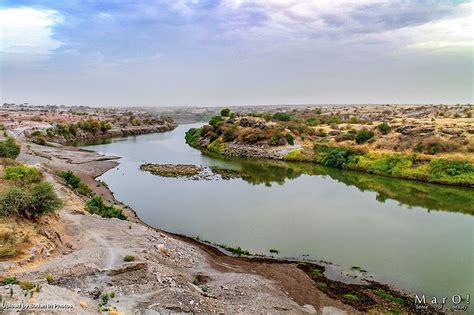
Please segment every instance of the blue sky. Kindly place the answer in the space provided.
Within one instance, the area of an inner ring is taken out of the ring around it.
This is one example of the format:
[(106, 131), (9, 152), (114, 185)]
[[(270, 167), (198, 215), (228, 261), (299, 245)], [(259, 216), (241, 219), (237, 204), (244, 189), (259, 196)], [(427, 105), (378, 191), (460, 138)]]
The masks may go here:
[(335, 103), (473, 103), (473, 1), (343, 0), (231, 0), (77, 1), (0, 1), (1, 102), (20, 102), (80, 105), (214, 105)]

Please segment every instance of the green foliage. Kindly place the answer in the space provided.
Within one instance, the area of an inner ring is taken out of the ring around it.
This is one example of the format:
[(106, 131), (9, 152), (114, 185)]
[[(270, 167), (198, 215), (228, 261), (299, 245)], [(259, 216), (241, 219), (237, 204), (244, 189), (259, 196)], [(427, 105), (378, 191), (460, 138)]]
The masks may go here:
[(306, 124), (309, 126), (315, 126), (321, 123), (319, 119), (313, 117), (311, 118), (310, 118), (306, 120)]
[(359, 299), (357, 295), (356, 294), (352, 294), (348, 293), (349, 294), (344, 294), (343, 297), (349, 300), (354, 301), (358, 301)]
[(383, 298), (391, 301), (401, 305), (405, 304), (405, 300), (404, 299), (399, 297), (395, 297), (389, 293), (388, 293), (381, 289), (378, 289), (374, 291), (375, 294)]
[(237, 136), (237, 125), (231, 125), (231, 126), (226, 128), (223, 133), (223, 140), (226, 142), (234, 141)]
[(45, 277), (45, 281), (46, 280), (48, 284), (52, 284), (54, 282), (54, 278), (53, 275), (49, 274), (48, 273)]
[(240, 246), (236, 247), (226, 246), (228, 245), (223, 244), (221, 245), (219, 245), (219, 246), (232, 253), (239, 256), (243, 255), (250, 256), (251, 256), (250, 252), (246, 250), (243, 250)]
[(124, 262), (130, 262), (135, 261), (135, 256), (131, 255), (126, 255), (123, 259)]
[(100, 130), (104, 133), (105, 133), (112, 128), (111, 124), (109, 122), (105, 121), (101, 121), (100, 124)]
[(355, 139), (357, 144), (361, 144), (366, 142), (372, 138), (374, 137), (374, 133), (366, 128), (365, 128), (357, 132)]
[(215, 116), (211, 117), (211, 118), (209, 122), (209, 125), (213, 126), (211, 127), (216, 127), (222, 124), (224, 120), (225, 119), (221, 116)]
[(228, 117), (230, 114), (230, 109), (226, 108), (225, 108), (220, 111), (220, 115), (224, 117)]
[(269, 122), (272, 118), (272, 114), (270, 113), (264, 113), (262, 116), (263, 119), (264, 117), (265, 121)]
[(349, 163), (349, 158), (355, 153), (351, 149), (343, 147), (332, 147), (325, 145), (316, 145), (315, 148), (316, 157), (316, 161), (323, 165), (336, 168), (340, 168), (342, 169), (347, 168), (347, 164)]
[(16, 237), (15, 233), (9, 230), (5, 230), (7, 231), (0, 232), (0, 259), (4, 259), (14, 257), (21, 253), (21, 249), (20, 246), (24, 243), (28, 243), (28, 237), (24, 237), (20, 239)]
[(223, 142), (218, 138), (216, 139), (208, 145), (207, 149), (212, 152), (216, 153), (221, 154), (225, 148), (225, 146)]
[(62, 202), (57, 196), (51, 184), (46, 182), (41, 182), (33, 185), (30, 192), (28, 209), (27, 207), (26, 211), (27, 215), (33, 217), (37, 217), (47, 213), (53, 212), (58, 209), (62, 206)]
[(319, 277), (323, 276), (323, 273), (321, 269), (316, 268), (312, 269), (309, 273), (311, 276), (315, 277)]
[(293, 145), (294, 145), (294, 138), (291, 134), (287, 133), (285, 137), (288, 143), (288, 144)]
[(316, 282), (315, 284), (318, 288), (323, 289), (327, 288), (328, 287), (327, 283), (323, 282)]
[(377, 127), (381, 133), (385, 135), (389, 133), (391, 129), (391, 127), (388, 123), (384, 122), (380, 124)]
[(192, 128), (188, 130), (185, 134), (185, 137), (186, 143), (190, 144), (192, 146), (197, 146), (197, 142), (201, 136), (202, 130), (204, 130), (205, 125), (203, 128)]
[(126, 220), (128, 218), (123, 214), (122, 209), (117, 208), (112, 205), (106, 205), (103, 201), (102, 197), (95, 195), (89, 199), (86, 203), (85, 208), (89, 213), (96, 214), (102, 217), (109, 218), (117, 218), (122, 220)]
[(6, 129), (5, 125), (1, 124), (0, 125), (0, 131), (6, 130)]
[(0, 142), (0, 157), (14, 159), (19, 155), (20, 151), (20, 145), (17, 144), (13, 138), (9, 137), (5, 140)]
[(354, 116), (350, 118), (349, 122), (352, 124), (358, 124), (359, 122), (359, 121), (358, 117)]
[(3, 279), (3, 284), (6, 285), (14, 285), (19, 283), (19, 282), (16, 277), (12, 276), (8, 276)]
[(292, 118), (292, 114), (285, 112), (277, 112), (273, 114), (273, 119), (279, 121), (288, 121)]
[(57, 174), (58, 176), (62, 178), (66, 181), (68, 185), (75, 189), (77, 189), (79, 186), (81, 181), (80, 180), (72, 171), (68, 170), (67, 171), (63, 171)]
[(296, 161), (301, 159), (302, 157), (303, 150), (302, 148), (298, 148), (290, 151), (288, 153), (284, 155), (284, 159), (290, 161)]
[(23, 290), (27, 291), (31, 290), (36, 287), (35, 286), (32, 282), (25, 280), (26, 281), (21, 281), (20, 284), (20, 288)]
[(87, 196), (91, 196), (93, 192), (91, 188), (86, 184), (82, 182), (80, 182), (78, 188), (77, 187), (77, 192), (83, 195)]
[(25, 209), (27, 209), (29, 202), (28, 193), (24, 189), (14, 186), (8, 186), (5, 190), (0, 193), (0, 216), (7, 216), (11, 214), (20, 214), (24, 213)]
[(22, 185), (41, 182), (42, 178), (42, 174), (36, 167), (24, 165), (17, 165), (13, 166), (5, 166), (5, 172), (4, 179), (11, 180)]

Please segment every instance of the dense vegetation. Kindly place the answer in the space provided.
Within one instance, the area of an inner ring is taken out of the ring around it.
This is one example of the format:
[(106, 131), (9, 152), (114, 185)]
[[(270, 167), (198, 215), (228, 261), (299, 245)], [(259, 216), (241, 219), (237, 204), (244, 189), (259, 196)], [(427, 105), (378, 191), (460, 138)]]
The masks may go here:
[(44, 214), (52, 212), (60, 208), (62, 204), (60, 200), (57, 196), (51, 184), (46, 182), (43, 182), (41, 172), (34, 167), (23, 165), (11, 165), (5, 167), (4, 178), (7, 184), (0, 193), (0, 216), (16, 215), (27, 218), (36, 218)]
[(106, 205), (103, 200), (100, 196), (95, 195), (89, 199), (86, 203), (85, 208), (89, 213), (94, 214), (107, 218), (117, 218), (122, 220), (126, 220), (127, 218), (123, 213), (122, 209), (116, 207), (112, 205)]
[(19, 155), (20, 151), (20, 145), (17, 144), (13, 138), (9, 137), (7, 137), (7, 139), (3, 141), (0, 141), (0, 157), (5, 158), (14, 159)]
[[(286, 152), (281, 155), (281, 159), (293, 161), (309, 161), (336, 168), (356, 170), (386, 176), (453, 185), (460, 185), (474, 187), (473, 160), (467, 153), (474, 152), (471, 129), (436, 128), (415, 123), (411, 125), (402, 121), (392, 120), (385, 121), (387, 109), (379, 115), (377, 124), (367, 118), (372, 114), (360, 115), (340, 114), (336, 112), (323, 113), (321, 109), (282, 111), (271, 113), (249, 113), (245, 115), (236, 114), (225, 108), (220, 114), (211, 118), (208, 124), (200, 128), (190, 129), (186, 134), (186, 143), (209, 152), (225, 155), (239, 156), (241, 147), (235, 145), (258, 146), (261, 152), (260, 157), (271, 157), (271, 146), (296, 146), (296, 148), (285, 148)], [(439, 154), (460, 152), (454, 157)]]
[(323, 165), (337, 168), (363, 171), (379, 175), (438, 183), (455, 185), (470, 186), (474, 186), (474, 167), (471, 163), (464, 161), (456, 161), (439, 158), (428, 160), (421, 160), (415, 155), (410, 155), (399, 153), (388, 153), (355, 151), (349, 148), (343, 147), (333, 147), (326, 145), (316, 144), (314, 148), (315, 154), (315, 161)]
[(86, 196), (90, 196), (93, 194), (92, 189), (80, 180), (80, 178), (75, 175), (72, 171), (68, 170), (69, 171), (63, 171), (58, 173), (57, 175), (65, 180), (66, 183), (73, 189), (79, 193)]

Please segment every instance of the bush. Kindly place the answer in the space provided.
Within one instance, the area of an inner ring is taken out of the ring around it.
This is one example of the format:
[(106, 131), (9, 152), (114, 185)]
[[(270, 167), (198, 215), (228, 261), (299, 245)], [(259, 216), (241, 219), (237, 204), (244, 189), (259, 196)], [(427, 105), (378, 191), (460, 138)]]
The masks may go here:
[(290, 113), (282, 112), (277, 112), (273, 115), (273, 119), (274, 119), (278, 121), (289, 121), (291, 119), (292, 115)]
[(5, 140), (0, 142), (0, 157), (15, 159), (19, 154), (20, 152), (20, 145), (17, 144), (13, 138), (9, 137)]
[(212, 127), (216, 127), (223, 123), (224, 120), (222, 116), (214, 116), (210, 119), (209, 123)]
[(91, 196), (93, 192), (91, 188), (86, 184), (82, 182), (80, 182), (78, 188), (77, 187), (77, 192), (83, 195), (87, 196)]
[(36, 167), (24, 165), (17, 165), (15, 166), (7, 166), (5, 169), (5, 173), (4, 177), (5, 179), (14, 181), (23, 185), (27, 184), (36, 183), (40, 182), (42, 178), (42, 174)]
[(191, 144), (189, 145), (195, 146), (197, 145), (197, 141), (200, 137), (205, 126), (201, 129), (202, 128), (192, 128), (188, 130), (185, 134), (185, 139), (186, 143)]
[(320, 122), (317, 118), (310, 118), (306, 120), (306, 124), (309, 126), (315, 126), (321, 123)]
[(335, 147), (333, 148), (328, 148), (326, 153), (327, 155), (322, 159), (321, 164), (331, 167), (343, 169), (347, 167), (346, 166), (349, 160), (349, 157), (354, 153), (350, 149), (342, 147)]
[(265, 121), (269, 122), (272, 118), (272, 114), (270, 113), (264, 113), (262, 116), (263, 119), (264, 117)]
[(30, 192), (29, 200), (29, 204), (26, 210), (27, 216), (37, 217), (44, 214), (48, 213), (53, 212), (58, 209), (62, 206), (62, 202), (57, 196), (51, 184), (49, 183), (44, 182), (33, 185)]
[(374, 137), (374, 133), (366, 128), (365, 128), (357, 132), (355, 139), (357, 144), (361, 144), (366, 142), (372, 138)]
[(220, 115), (224, 117), (228, 117), (230, 114), (230, 109), (226, 108), (225, 108), (221, 110)]
[(80, 180), (72, 171), (68, 170), (69, 171), (63, 171), (57, 174), (57, 175), (65, 180), (68, 185), (75, 189), (78, 188), (81, 181)]
[(294, 145), (294, 137), (290, 134), (286, 134), (286, 136), (285, 136), (288, 143), (288, 144), (293, 145)]
[(237, 138), (237, 132), (236, 134), (237, 128), (237, 126), (236, 125), (232, 125), (224, 130), (223, 135), (223, 139), (225, 142), (229, 142), (235, 140), (236, 136)]
[(135, 260), (135, 256), (131, 255), (126, 255), (123, 259), (124, 262), (131, 262)]
[(384, 122), (378, 125), (378, 127), (379, 131), (383, 134), (385, 135), (389, 133), (391, 129), (391, 126), (385, 122)]
[(18, 187), (14, 186), (8, 186), (0, 195), (0, 216), (6, 216), (12, 214), (23, 214), (28, 206), (29, 201), (28, 200), (28, 194), (22, 189)]
[(111, 205), (106, 205), (103, 201), (102, 197), (95, 195), (89, 199), (86, 203), (85, 208), (89, 213), (96, 214), (106, 218), (117, 218), (122, 220), (126, 220), (128, 218), (123, 214), (122, 210)]

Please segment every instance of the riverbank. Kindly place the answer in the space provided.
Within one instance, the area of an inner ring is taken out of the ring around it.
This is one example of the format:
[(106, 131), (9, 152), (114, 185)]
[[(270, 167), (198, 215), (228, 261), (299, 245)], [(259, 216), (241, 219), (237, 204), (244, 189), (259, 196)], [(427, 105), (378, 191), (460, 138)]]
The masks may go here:
[[(56, 216), (54, 226), (60, 226), (54, 247), (49, 250), (47, 255), (32, 257), (10, 265), (5, 270), (8, 274), (37, 281), (43, 284), (43, 290), (35, 297), (39, 303), (47, 299), (58, 301), (74, 301), (86, 313), (94, 313), (100, 301), (99, 296), (104, 293), (114, 293), (118, 302), (111, 301), (111, 305), (127, 313), (138, 310), (152, 309), (160, 311), (215, 312), (275, 312), (279, 311), (302, 312), (344, 310), (348, 312), (374, 310), (384, 310), (395, 307), (408, 310), (412, 298), (404, 296), (405, 305), (393, 304), (375, 296), (370, 303), (360, 303), (352, 297), (359, 294), (362, 301), (366, 301), (364, 291), (373, 292), (371, 285), (359, 287), (361, 291), (351, 288), (352, 293), (330, 293), (334, 282), (326, 278), (324, 267), (319, 270), (317, 282), (326, 283), (327, 288), (319, 288), (314, 280), (295, 262), (252, 258), (243, 258), (227, 256), (213, 247), (184, 236), (175, 235), (147, 226), (136, 216), (134, 211), (117, 201), (109, 189), (94, 178), (109, 169), (117, 166), (116, 157), (105, 157), (95, 153), (75, 148), (52, 148), (24, 143), (24, 149), (18, 160), (31, 164), (40, 164), (67, 204)], [(98, 194), (110, 203), (124, 208), (129, 221), (102, 218), (89, 214), (83, 210), (84, 199), (62, 184), (55, 176), (57, 170), (72, 170)], [(127, 255), (135, 256), (134, 262), (126, 263), (121, 259)], [(51, 274), (55, 281), (45, 284), (44, 274)], [(352, 294), (350, 299), (343, 295)], [(21, 297), (14, 294), (14, 300)]]
[[(453, 112), (456, 117), (461, 117), (458, 111), (468, 115), (457, 123), (438, 122), (442, 119), (422, 120), (430, 117), (436, 110), (436, 106), (429, 111), (424, 107), (414, 107), (408, 109), (426, 112), (427, 117), (409, 119), (403, 108), (394, 107), (395, 114), (390, 110), (388, 115), (383, 111), (377, 112), (377, 108), (372, 108), (376, 114), (374, 118), (365, 111), (372, 109), (361, 106), (350, 109), (341, 107), (337, 113), (329, 112), (324, 114), (317, 110), (269, 113), (254, 113), (250, 115), (237, 115), (215, 116), (204, 127), (190, 129), (186, 134), (186, 142), (197, 149), (226, 156), (308, 162), (341, 169), (360, 171), (385, 176), (448, 185), (474, 187), (474, 162), (472, 152), (474, 145), (471, 112), (473, 107), (445, 107)], [(344, 111), (353, 110), (352, 114), (340, 114)]]

